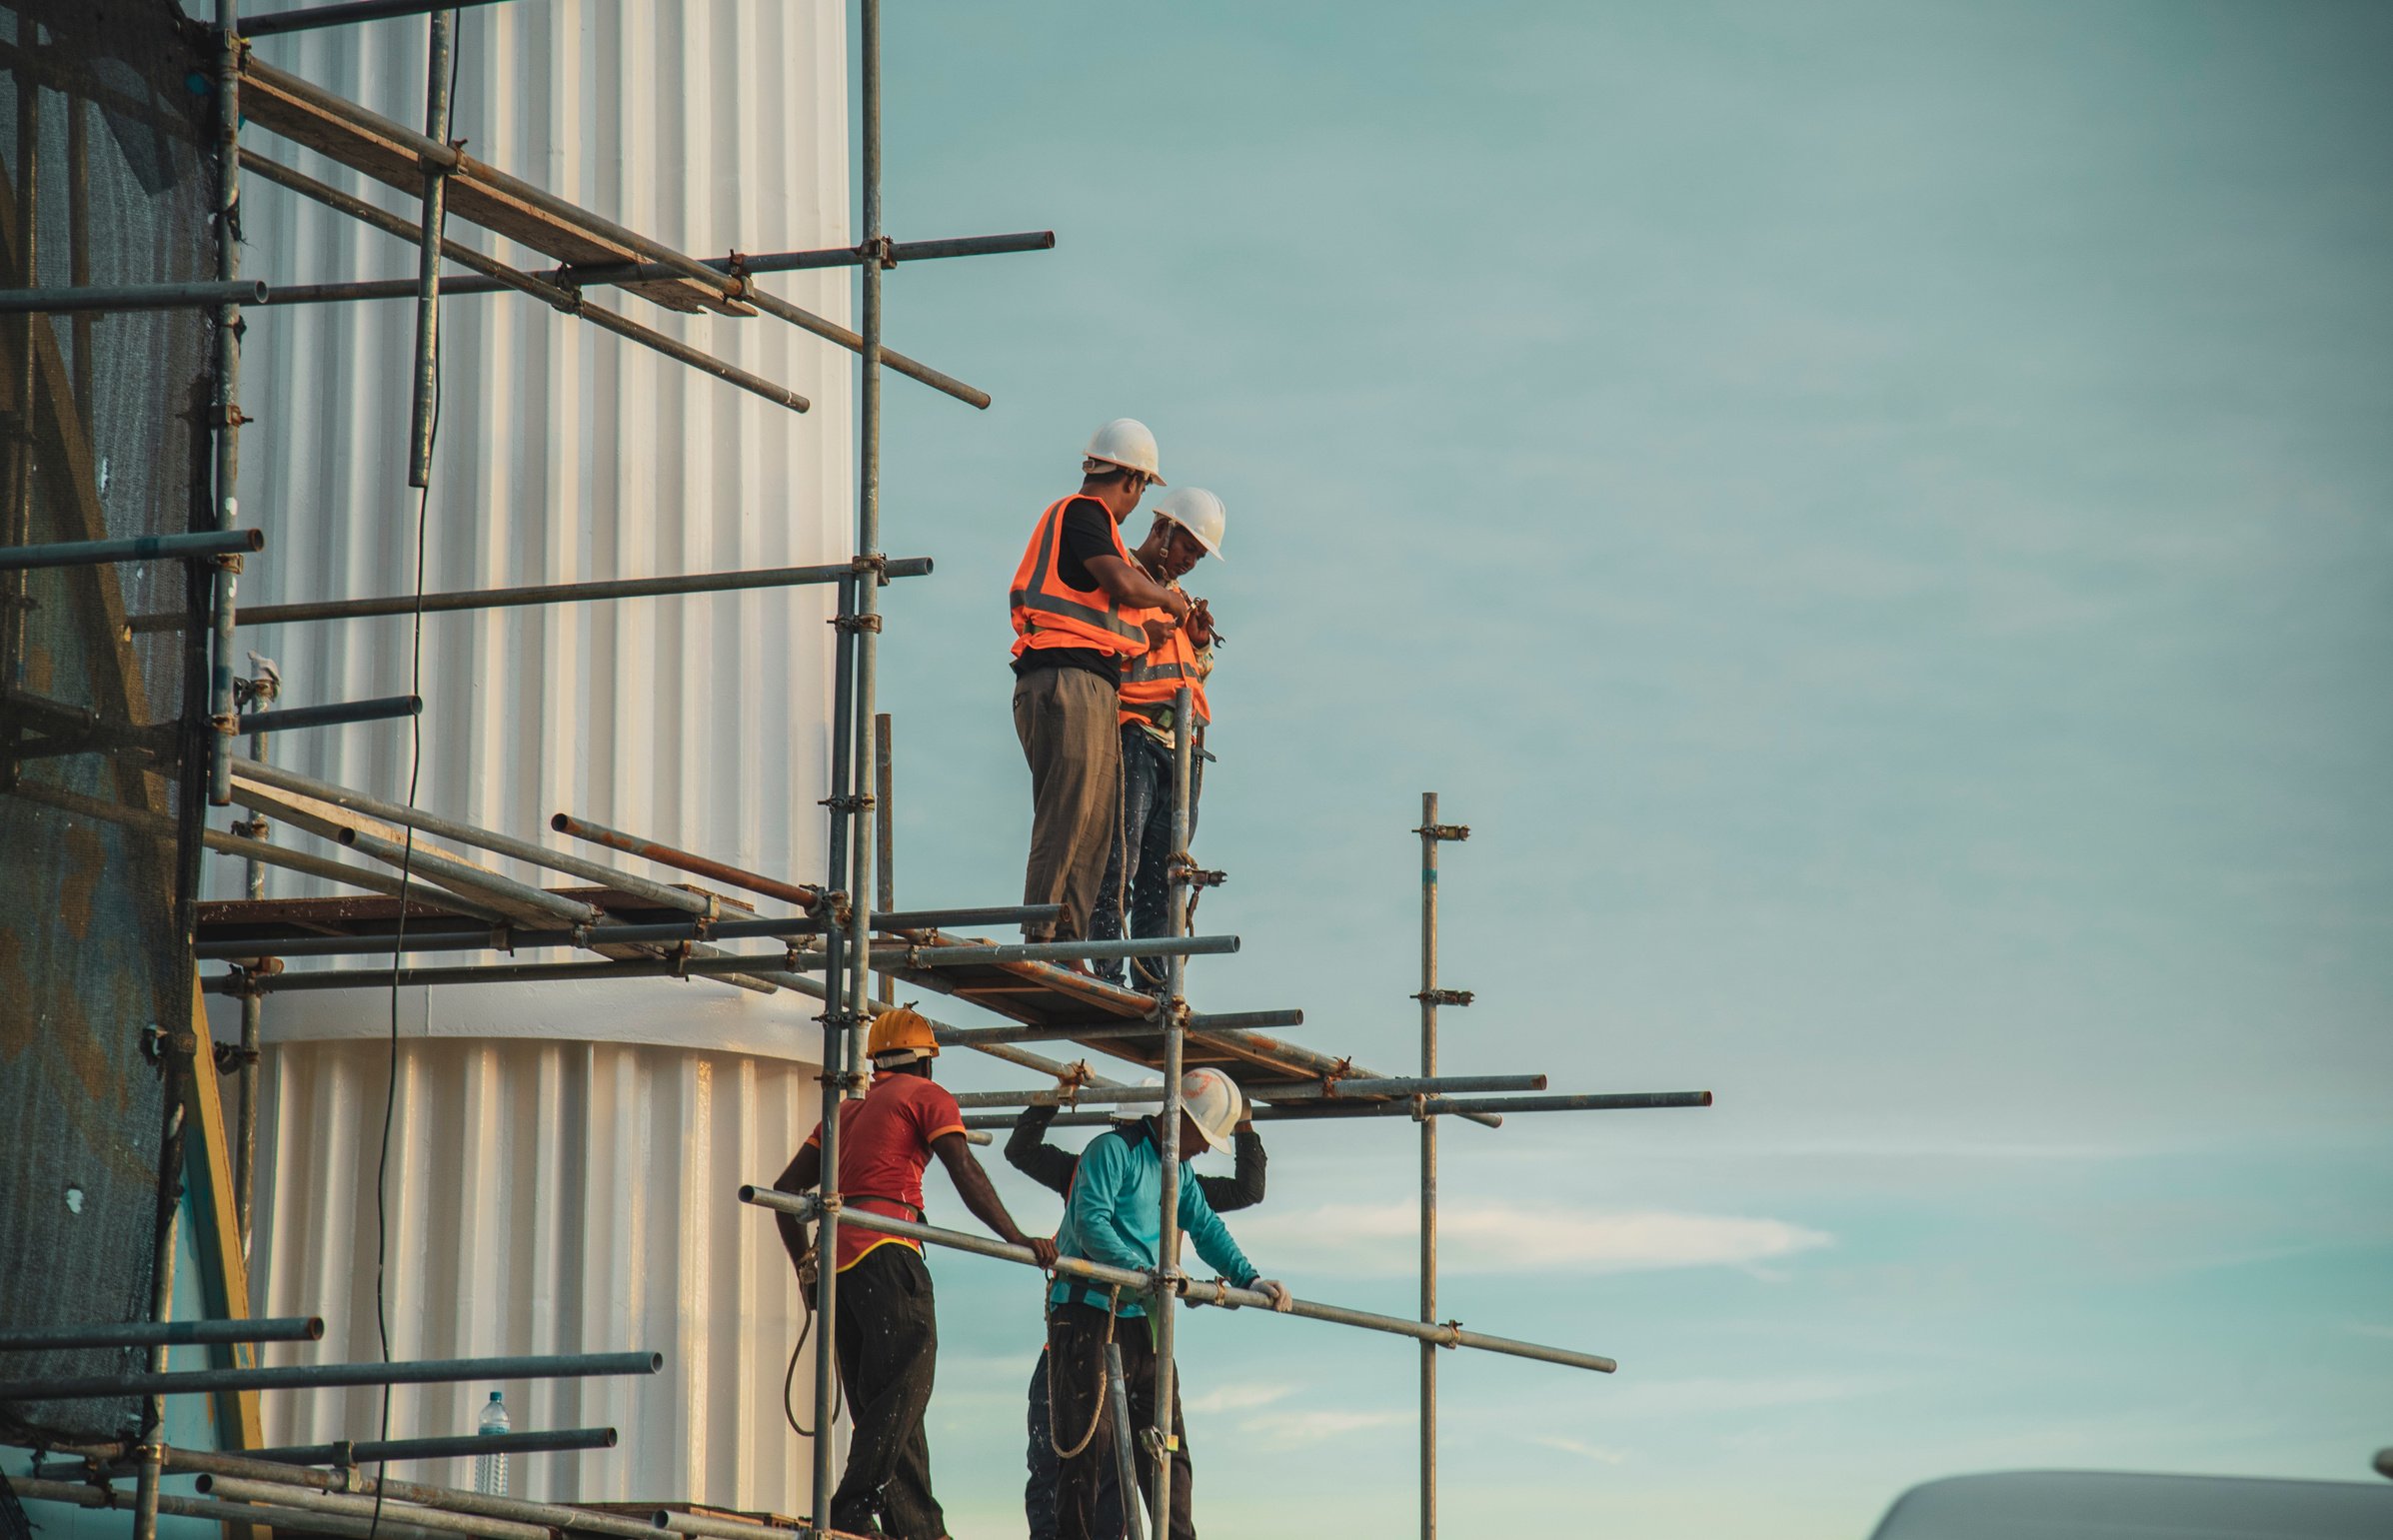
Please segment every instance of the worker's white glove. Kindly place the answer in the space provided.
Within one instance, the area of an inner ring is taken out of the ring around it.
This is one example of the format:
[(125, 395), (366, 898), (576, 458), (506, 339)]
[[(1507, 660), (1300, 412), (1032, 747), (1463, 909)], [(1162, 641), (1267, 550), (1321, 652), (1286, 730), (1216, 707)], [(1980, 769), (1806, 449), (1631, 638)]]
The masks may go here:
[(1276, 1312), (1286, 1313), (1292, 1309), (1293, 1296), (1283, 1283), (1274, 1279), (1256, 1279), (1251, 1286), (1252, 1289), (1265, 1295), (1271, 1300), (1272, 1307)]

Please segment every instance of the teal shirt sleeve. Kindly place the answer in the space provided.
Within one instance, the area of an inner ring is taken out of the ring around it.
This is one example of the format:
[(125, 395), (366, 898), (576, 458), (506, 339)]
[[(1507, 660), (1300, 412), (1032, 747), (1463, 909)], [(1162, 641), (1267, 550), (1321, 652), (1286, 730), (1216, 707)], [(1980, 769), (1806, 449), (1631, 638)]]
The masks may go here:
[(1081, 1243), (1085, 1259), (1128, 1269), (1147, 1270), (1154, 1266), (1152, 1247), (1141, 1248), (1123, 1226), (1119, 1196), (1129, 1173), (1130, 1151), (1124, 1138), (1110, 1132), (1092, 1141), (1084, 1151), (1068, 1204), (1071, 1227)]
[(1247, 1288), (1259, 1275), (1204, 1197), (1200, 1186), (1184, 1162), (1180, 1193), (1180, 1224), (1201, 1258), (1234, 1287)]

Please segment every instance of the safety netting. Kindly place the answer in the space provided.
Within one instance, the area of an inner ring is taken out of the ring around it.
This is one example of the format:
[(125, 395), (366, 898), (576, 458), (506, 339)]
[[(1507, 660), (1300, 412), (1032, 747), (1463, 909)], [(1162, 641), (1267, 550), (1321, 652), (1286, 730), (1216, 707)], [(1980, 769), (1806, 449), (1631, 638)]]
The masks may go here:
[[(189, 1032), (194, 1001), (188, 919), (205, 796), (195, 761), (206, 709), (201, 611), (211, 574), (203, 563), (165, 560), (0, 572), (0, 1328), (134, 1321), (148, 1318), (165, 1093), (158, 1034)], [(216, 277), (213, 41), (166, 0), (0, 0), (0, 288), (122, 287), (201, 282)], [(0, 547), (112, 539), (210, 529), (214, 313), (183, 309), (0, 315)], [(123, 1431), (131, 1401), (28, 1401), (0, 1406), (0, 1432), (25, 1437), (101, 1437)], [(0, 1353), (0, 1376), (91, 1374), (142, 1367), (136, 1350)]]

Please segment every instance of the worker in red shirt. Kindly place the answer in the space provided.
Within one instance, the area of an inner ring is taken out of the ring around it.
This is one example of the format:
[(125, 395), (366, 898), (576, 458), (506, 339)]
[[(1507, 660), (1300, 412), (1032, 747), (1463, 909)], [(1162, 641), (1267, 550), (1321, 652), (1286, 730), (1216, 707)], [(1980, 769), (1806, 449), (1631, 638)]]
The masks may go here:
[[(947, 1533), (941, 1506), (933, 1494), (924, 1419), (934, 1388), (938, 1336), (933, 1285), (918, 1242), (844, 1224), (838, 1230), (835, 1340), (839, 1373), (853, 1422), (849, 1460), (828, 1508), (830, 1528), (853, 1535), (941, 1540)], [(841, 1102), (839, 1190), (846, 1208), (923, 1222), (923, 1171), (934, 1153), (942, 1160), (968, 1209), (1007, 1243), (1031, 1248), (1043, 1268), (1052, 1267), (1058, 1252), (1052, 1239), (1026, 1237), (1017, 1227), (966, 1139), (959, 1103), (932, 1080), (932, 1063), (939, 1051), (931, 1022), (907, 1006), (876, 1016), (867, 1049), (877, 1071), (865, 1098)], [(782, 1173), (777, 1189), (797, 1195), (817, 1186), (822, 1175), (820, 1123)], [(805, 1222), (787, 1214), (777, 1216), (783, 1240), (810, 1298), (816, 1258)]]

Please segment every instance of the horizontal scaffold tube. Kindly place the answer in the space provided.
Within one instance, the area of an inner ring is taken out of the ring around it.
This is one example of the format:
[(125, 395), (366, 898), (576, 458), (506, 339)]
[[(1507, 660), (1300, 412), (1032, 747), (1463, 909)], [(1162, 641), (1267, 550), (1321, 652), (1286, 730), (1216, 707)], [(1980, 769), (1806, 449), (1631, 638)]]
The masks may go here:
[(472, 1535), (485, 1540), (552, 1540), (552, 1531), (546, 1526), (421, 1506), (396, 1505), (384, 1498), (307, 1490), (281, 1483), (226, 1476), (204, 1475), (198, 1478), (197, 1488), (206, 1495), (238, 1501), (275, 1503), (299, 1510), (311, 1517), (327, 1513), (370, 1522), (380, 1516), (444, 1533)]
[(328, 803), (370, 816), (573, 876), (664, 906), (711, 917), (717, 905), (701, 894), (621, 871), (581, 856), (421, 809), (390, 801), (258, 761), (241, 761), (234, 768), (234, 776)]
[(691, 976), (779, 974), (787, 962), (781, 954), (754, 955), (699, 955), (686, 958), (635, 958), (551, 963), (466, 964), (442, 967), (376, 967), (246, 975), (238, 973), (213, 975), (203, 979), (204, 992), (222, 994), (313, 992), (354, 988), (433, 987), (490, 984), (539, 983)]
[(235, 720), (238, 734), (266, 734), (400, 719), (422, 715), (422, 697), (411, 695), (346, 703), (243, 714)]
[[(819, 934), (825, 922), (813, 916), (745, 920), (595, 924), (570, 930), (480, 926), (468, 928), (411, 925), (403, 940), (383, 934), (301, 936), (269, 939), (210, 940), (197, 943), (193, 951), (199, 960), (390, 953), (396, 944), (406, 951), (504, 950), (786, 937)], [(959, 924), (1008, 923), (1054, 919), (1061, 905), (1017, 905), (916, 910), (874, 915), (875, 926), (893, 930)]]
[[(935, 1039), (942, 1045), (984, 1048), (1013, 1043), (1091, 1038), (1129, 1038), (1162, 1036), (1167, 1028), (1158, 1020), (1133, 1018), (1101, 1018), (1087, 1022), (1054, 1024), (1029, 1024), (984, 1028), (938, 1027)], [(1300, 1009), (1191, 1014), (1185, 1028), (1194, 1035), (1259, 1028), (1283, 1028), (1303, 1025), (1303, 1014)]]
[(354, 1469), (334, 1473), (236, 1455), (169, 1447), (162, 1452), (167, 1471), (199, 1473), (204, 1479), (222, 1477), (277, 1484), (308, 1491), (349, 1493), (445, 1510), (543, 1526), (549, 1529), (612, 1537), (616, 1540), (656, 1540), (653, 1526), (636, 1520), (574, 1507), (491, 1496), (458, 1489), (366, 1475)]
[(1118, 959), (1149, 956), (1217, 955), (1237, 952), (1240, 939), (1233, 935), (1210, 935), (1038, 942), (902, 946), (874, 945), (868, 966), (876, 970), (899, 970), (1025, 962), (1053, 962), (1080, 959)]
[(613, 1427), (595, 1428), (543, 1430), (264, 1448), (240, 1451), (244, 1458), (300, 1465), (358, 1465), (497, 1454), (536, 1453), (616, 1448), (619, 1432)]
[(248, 1319), (156, 1321), (0, 1330), (0, 1351), (194, 1344), (279, 1342), (321, 1340), (325, 1328), (321, 1316)]
[(131, 286), (0, 290), (0, 313), (107, 313), (175, 309), (213, 309), (228, 305), (266, 304), (270, 288), (264, 280), (244, 280)]
[(823, 892), (819, 888), (778, 879), (562, 812), (552, 815), (551, 828), (574, 837), (641, 856), (664, 865), (722, 881), (812, 910), (823, 901)]
[(27, 570), (177, 558), (196, 558), (257, 552), (264, 548), (265, 532), (255, 529), (230, 530), (6, 547), (0, 547), (0, 570)]
[[(1329, 1080), (1256, 1083), (1241, 1087), (1249, 1097), (1283, 1103), (1332, 1102), (1339, 1098), (1533, 1091), (1544, 1089), (1548, 1078), (1541, 1074), (1386, 1078), (1353, 1077)], [(1027, 1091), (958, 1092), (955, 1098), (963, 1108), (1056, 1105), (1062, 1093), (1053, 1088)], [(1083, 1089), (1073, 1094), (1073, 1100), (1092, 1104), (1159, 1102), (1165, 1098), (1162, 1086), (1136, 1086), (1113, 1089)]]
[[(321, 1534), (340, 1540), (443, 1540), (431, 1530), (402, 1522), (394, 1511), (377, 1529), (372, 1521), (304, 1511), (290, 1506), (255, 1507), (233, 1502), (161, 1492), (155, 1498), (159, 1514), (227, 1524), (268, 1526), (289, 1532)], [(135, 1492), (80, 1483), (10, 1477), (11, 1489), (22, 1499), (55, 1502), (83, 1509), (133, 1509)]]
[[(698, 595), (829, 584), (855, 576), (852, 564), (842, 564), (636, 579), (606, 580), (426, 594), (421, 608), (426, 615), (552, 605)], [(396, 596), (244, 607), (238, 619), (243, 627), (413, 616), (418, 606), (412, 597)], [(186, 622), (180, 613), (153, 613), (131, 618), (127, 624), (134, 633), (176, 629)], [(927, 576), (934, 568), (931, 558), (891, 558), (886, 564), (891, 578)]]
[[(1350, 1117), (1499, 1116), (1513, 1113), (1698, 1108), (1713, 1105), (1710, 1091), (1646, 1093), (1608, 1093), (1472, 1098), (1405, 1096), (1385, 1101), (1300, 1100), (1251, 1107), (1248, 1114), (1254, 1121), (1303, 1120)], [(1109, 1114), (1098, 1112), (1063, 1113), (1053, 1121), (1057, 1127), (1100, 1126), (1111, 1120)], [(1009, 1115), (984, 1113), (966, 1117), (967, 1129), (991, 1129), (1009, 1126), (1015, 1119)]]
[(289, 1365), (0, 1380), (0, 1402), (115, 1398), (124, 1396), (530, 1379), (553, 1379), (653, 1374), (664, 1365), (661, 1352), (631, 1352), (407, 1361)]
[[(1254, 1290), (1235, 1288), (1219, 1280), (1182, 1279), (1178, 1292), (1191, 1301), (1229, 1308), (1248, 1307), (1400, 1335), (1446, 1347), (1466, 1347), (1607, 1373), (1617, 1370), (1617, 1362), (1607, 1357), (1462, 1330), (1458, 1325), (1430, 1323), (1300, 1299), (1286, 1312), (1274, 1311), (1270, 1297)], [(1040, 1264), (1030, 1248), (842, 1206), (839, 1223), (1036, 1267)], [(1159, 1280), (1146, 1273), (1068, 1257), (1057, 1260), (1055, 1273), (1153, 1296)], [(742, 1201), (811, 1221), (819, 1213), (820, 1201), (812, 1195), (794, 1195), (772, 1188), (745, 1184), (738, 1193)]]

